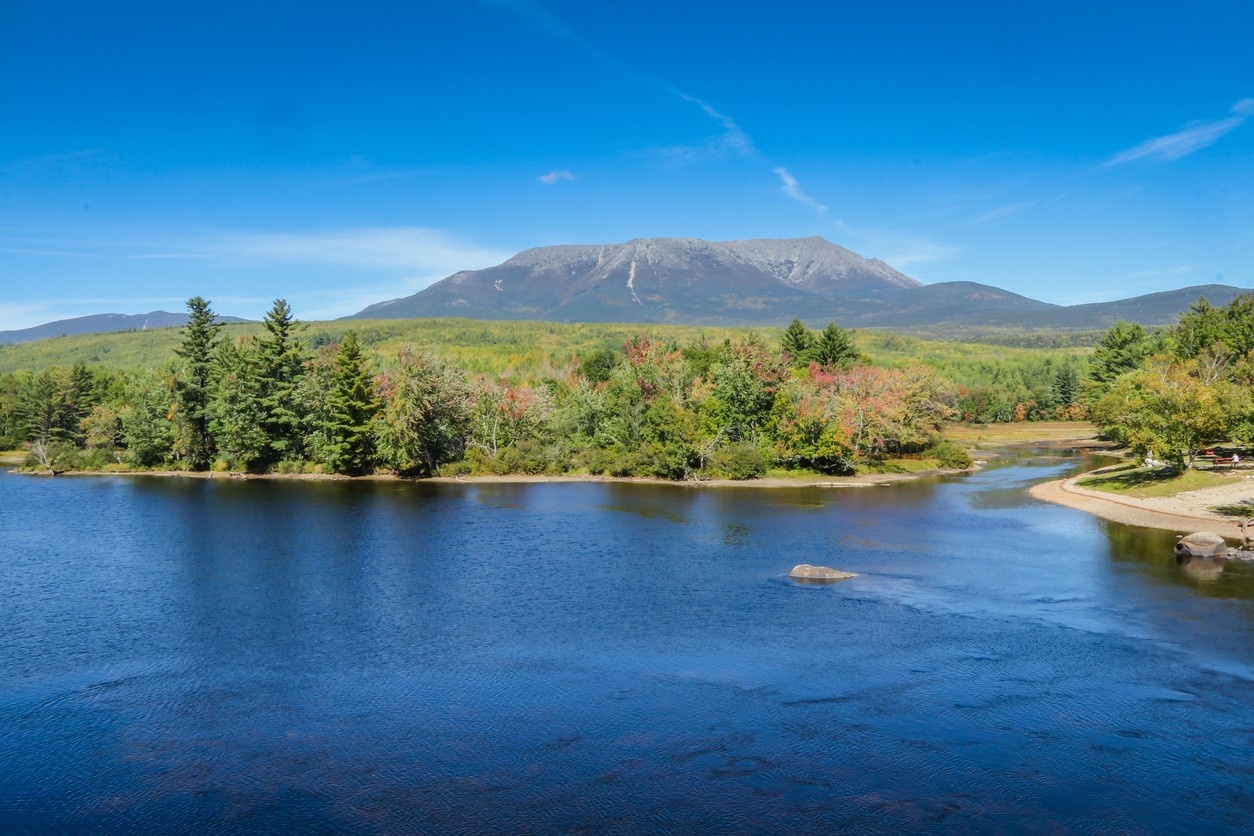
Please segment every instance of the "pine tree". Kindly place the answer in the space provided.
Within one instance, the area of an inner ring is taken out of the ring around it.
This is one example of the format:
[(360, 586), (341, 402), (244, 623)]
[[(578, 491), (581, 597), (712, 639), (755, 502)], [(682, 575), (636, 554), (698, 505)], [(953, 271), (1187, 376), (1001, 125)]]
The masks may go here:
[(286, 300), (278, 299), (267, 313), (263, 324), (269, 334), (258, 345), (258, 373), (261, 387), (260, 400), (262, 423), (266, 437), (265, 459), (270, 463), (298, 457), (302, 454), (301, 417), (296, 389), (304, 372), (305, 355), (303, 345), (295, 336), (299, 327)]
[(262, 379), (260, 374), (258, 353), (250, 343), (236, 344), (225, 340), (216, 352), (217, 373), (209, 409), (211, 416), (210, 426), (220, 455), (234, 467), (250, 470), (258, 469), (264, 463), (269, 441), (264, 425), (264, 413), (262, 407)]
[(781, 350), (790, 357), (793, 366), (803, 366), (809, 363), (811, 350), (814, 344), (814, 337), (798, 318), (794, 318), (784, 332), (781, 338)]
[(63, 418), (64, 406), (62, 386), (53, 370), (46, 369), (36, 374), (32, 374), (22, 379), (17, 392), (16, 414), (25, 440), (40, 442), (44, 444), (64, 439)]
[(1054, 378), (1051, 389), (1055, 405), (1064, 408), (1071, 407), (1077, 400), (1080, 393), (1079, 377), (1075, 369), (1069, 365), (1064, 365), (1058, 369)]
[(187, 300), (189, 319), (181, 332), (182, 342), (175, 352), (184, 362), (177, 384), (176, 397), (187, 429), (183, 452), (193, 471), (208, 469), (214, 454), (214, 443), (209, 427), (210, 417), (208, 409), (214, 374), (214, 357), (222, 324), (217, 322), (208, 300), (198, 296)]
[(1125, 373), (1140, 368), (1148, 352), (1148, 341), (1146, 333), (1141, 325), (1120, 320), (1113, 325), (1097, 344), (1091, 357), (1088, 377), (1084, 385), (1084, 395), (1089, 404), (1094, 404), (1102, 398), (1111, 387), (1116, 379)]
[(850, 335), (834, 323), (829, 323), (816, 342), (811, 350), (811, 356), (813, 360), (824, 366), (837, 366), (846, 368), (861, 360), (861, 355), (854, 346)]
[(328, 425), (326, 429), (328, 463), (335, 472), (353, 474), (365, 473), (370, 467), (373, 448), (372, 420), (380, 405), (374, 394), (371, 377), (360, 349), (355, 332), (349, 331), (345, 335), (336, 355), (332, 388), (327, 400)]

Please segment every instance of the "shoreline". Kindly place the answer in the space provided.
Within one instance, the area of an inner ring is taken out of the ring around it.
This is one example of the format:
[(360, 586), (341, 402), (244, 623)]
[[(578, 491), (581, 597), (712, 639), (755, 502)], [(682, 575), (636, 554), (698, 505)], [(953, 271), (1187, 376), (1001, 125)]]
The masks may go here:
[[(619, 477), (591, 474), (525, 474), (413, 477), (388, 474), (349, 476), (340, 474), (276, 473), (254, 474), (239, 472), (168, 470), (98, 471), (66, 471), (58, 474), (12, 469), (12, 473), (36, 476), (107, 476), (204, 479), (328, 481), (363, 481), (462, 484), (614, 483), (662, 485), (690, 488), (822, 488), (831, 489), (872, 487), (975, 472), (1003, 451), (1027, 447), (1086, 450), (1108, 446), (1105, 442), (1095, 441), (1093, 425), (1079, 422), (1029, 422), (1025, 424), (993, 425), (964, 429), (969, 437), (956, 440), (968, 450), (973, 462), (970, 468), (952, 470), (936, 468), (898, 473), (878, 473), (831, 476), (817, 474), (795, 477), (770, 476), (743, 480), (726, 479), (672, 480), (654, 477)], [(21, 459), (0, 458), (0, 465), (21, 465)], [(1001, 435), (1008, 428), (1012, 428), (1011, 436)]]
[(334, 474), (278, 473), (253, 474), (237, 472), (158, 470), (112, 471), (68, 471), (53, 473), (12, 469), (10, 473), (48, 478), (113, 476), (120, 477), (180, 478), (215, 480), (263, 481), (275, 480), (426, 483), (447, 484), (536, 484), (559, 483), (608, 483), (662, 485), (689, 488), (862, 488), (974, 472), (982, 464), (978, 462), (970, 468), (958, 470), (932, 469), (901, 473), (881, 473), (842, 476), (770, 477), (743, 480), (723, 479), (689, 480), (672, 480), (655, 477), (620, 477), (592, 474), (518, 474), (414, 477), (391, 474), (373, 474), (358, 476)]
[(1228, 518), (1208, 510), (1209, 506), (1233, 504), (1242, 499), (1254, 498), (1254, 477), (1245, 477), (1229, 484), (1203, 490), (1187, 491), (1172, 497), (1152, 498), (1119, 497), (1081, 487), (1075, 481), (1090, 474), (1082, 475), (1033, 485), (1028, 492), (1033, 498), (1085, 512), (1102, 519), (1122, 524), (1186, 534), (1201, 531), (1209, 531), (1231, 540), (1241, 541), (1243, 537), (1239, 524)]

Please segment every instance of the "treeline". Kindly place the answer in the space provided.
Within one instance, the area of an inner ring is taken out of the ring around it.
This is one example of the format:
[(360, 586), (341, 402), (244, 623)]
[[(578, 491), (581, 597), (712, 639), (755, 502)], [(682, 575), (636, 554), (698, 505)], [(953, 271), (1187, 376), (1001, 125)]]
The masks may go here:
[(1126, 445), (1139, 455), (1161, 460), (1177, 467), (1189, 466), (1198, 449), (1227, 441), (1242, 445), (1254, 443), (1254, 295), (1241, 295), (1225, 307), (1212, 307), (1203, 296), (1171, 328), (1147, 332), (1139, 325), (1119, 321), (1098, 342), (1083, 393), (1092, 410), (1093, 419), (1108, 437)]
[(955, 417), (956, 392), (932, 370), (920, 365), (888, 368), (868, 364), (846, 332), (834, 325), (816, 334), (795, 321), (776, 345), (754, 335), (714, 342), (698, 338), (684, 345), (635, 337), (618, 349), (590, 350), (562, 371), (530, 384), (474, 375), (433, 354), (401, 349), (393, 357), (368, 358), (352, 331), (336, 342), (307, 342), (286, 301), (278, 300), (266, 315), (260, 335), (226, 339), (207, 300), (197, 297), (188, 302), (189, 317), (169, 365), (124, 373), (81, 365), (6, 376), (0, 386), (0, 429), (11, 443), (27, 443), (33, 464), (55, 470), (157, 468), (262, 472), (325, 472), (356, 474), (384, 471), (407, 475), (482, 473), (585, 473), (677, 479), (752, 478), (778, 467), (839, 474), (892, 457), (925, 456), (948, 468), (969, 465), (965, 451), (943, 441), (940, 429)]

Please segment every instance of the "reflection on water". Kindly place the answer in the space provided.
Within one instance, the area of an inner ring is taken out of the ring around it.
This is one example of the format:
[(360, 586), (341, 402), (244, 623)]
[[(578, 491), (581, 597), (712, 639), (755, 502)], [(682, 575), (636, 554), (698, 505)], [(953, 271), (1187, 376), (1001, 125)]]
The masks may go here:
[[(5, 830), (683, 831), (1204, 831), (1240, 828), (1254, 810), (1248, 751), (1254, 742), (1254, 565), (1174, 559), (1172, 533), (1125, 528), (1026, 497), (1026, 486), (1094, 465), (1044, 453), (1002, 458), (980, 473), (888, 487), (713, 490), (629, 484), (431, 484), (0, 478), (0, 725), (0, 826)], [(795, 585), (785, 573), (804, 561), (860, 574), (836, 585)]]

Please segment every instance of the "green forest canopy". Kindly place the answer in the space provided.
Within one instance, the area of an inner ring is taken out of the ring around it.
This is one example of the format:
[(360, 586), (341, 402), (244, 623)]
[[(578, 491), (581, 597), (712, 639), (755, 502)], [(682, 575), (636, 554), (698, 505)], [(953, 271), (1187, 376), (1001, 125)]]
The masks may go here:
[(376, 469), (429, 473), (455, 462), (475, 470), (582, 470), (687, 477), (720, 473), (754, 475), (772, 466), (836, 472), (892, 454), (916, 454), (937, 444), (940, 425), (954, 417), (981, 422), (1078, 416), (1078, 380), (1085, 367), (1084, 349), (1023, 349), (934, 341), (892, 333), (850, 333), (834, 325), (813, 333), (796, 322), (789, 330), (603, 325), (447, 320), (404, 320), (298, 323), (282, 299), (260, 324), (209, 326), (205, 300), (192, 299), (193, 324), (179, 329), (68, 337), (0, 349), (0, 429), (8, 443), (37, 442), (46, 458), (48, 445), (106, 456), (119, 466), (217, 467), (254, 470), (319, 468), (353, 473)]

